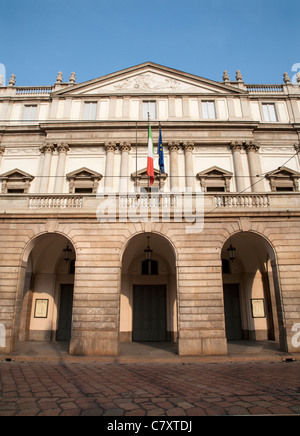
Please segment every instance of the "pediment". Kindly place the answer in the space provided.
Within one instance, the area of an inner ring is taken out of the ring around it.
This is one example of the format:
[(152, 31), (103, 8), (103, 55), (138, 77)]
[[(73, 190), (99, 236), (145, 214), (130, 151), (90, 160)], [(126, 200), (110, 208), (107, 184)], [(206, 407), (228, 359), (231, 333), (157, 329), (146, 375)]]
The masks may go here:
[(199, 178), (209, 177), (210, 178), (232, 177), (233, 174), (230, 172), (221, 168), (215, 166), (208, 169), (198, 173), (197, 176)]
[[(143, 168), (145, 169), (142, 169), (137, 172), (133, 172), (131, 175), (131, 177), (133, 180), (137, 178), (136, 177), (139, 179), (143, 178), (147, 178), (149, 177), (147, 173), (147, 168)], [(167, 174), (161, 174), (160, 171), (154, 168), (154, 174), (155, 178), (159, 178), (157, 177), (161, 176), (161, 178), (166, 178), (167, 176)]]
[(13, 169), (1, 175), (0, 176), (0, 180), (3, 180), (8, 179), (14, 181), (12, 180), (18, 181), (31, 180), (35, 179), (33, 178), (35, 177), (21, 170), (17, 169)]
[(281, 167), (276, 170), (269, 173), (267, 175), (268, 178), (300, 178), (300, 173), (289, 168), (285, 167)]
[(78, 180), (78, 179), (82, 180), (87, 179), (100, 179), (101, 181), (102, 176), (100, 173), (93, 171), (87, 168), (84, 167), (74, 171), (67, 174), (67, 178), (70, 179), (74, 179)]
[(122, 95), (126, 94), (131, 95), (145, 94), (149, 95), (160, 94), (223, 94), (233, 93), (240, 94), (242, 91), (235, 87), (222, 83), (213, 81), (159, 65), (148, 62), (128, 69), (73, 86), (54, 92), (53, 95), (87, 96), (110, 95)]

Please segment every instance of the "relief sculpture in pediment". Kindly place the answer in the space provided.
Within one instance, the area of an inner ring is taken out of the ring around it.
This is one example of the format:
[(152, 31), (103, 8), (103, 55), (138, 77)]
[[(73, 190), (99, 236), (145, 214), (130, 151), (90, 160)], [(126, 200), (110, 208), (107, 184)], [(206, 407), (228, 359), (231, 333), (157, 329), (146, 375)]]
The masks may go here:
[(149, 73), (145, 73), (131, 78), (126, 79), (120, 82), (113, 86), (115, 91), (133, 91), (137, 92), (146, 91), (181, 91), (181, 82), (175, 80), (170, 78), (164, 78)]

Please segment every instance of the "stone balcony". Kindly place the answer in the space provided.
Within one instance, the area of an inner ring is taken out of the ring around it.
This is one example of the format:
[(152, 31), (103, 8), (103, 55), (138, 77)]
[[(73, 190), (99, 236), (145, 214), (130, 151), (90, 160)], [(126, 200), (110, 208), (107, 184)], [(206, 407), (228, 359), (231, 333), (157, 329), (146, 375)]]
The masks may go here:
[(204, 193), (156, 193), (152, 194), (142, 193), (112, 194), (85, 194), (81, 195), (67, 194), (10, 194), (0, 195), (0, 217), (13, 217), (22, 216), (29, 218), (40, 216), (72, 216), (107, 219), (109, 221), (114, 218), (123, 218), (130, 217), (134, 219), (152, 220), (156, 218), (161, 218), (165, 220), (183, 217), (204, 216), (233, 215), (254, 215), (278, 213), (293, 215), (300, 213), (300, 193), (295, 192), (281, 193), (245, 193), (241, 194), (233, 193)]

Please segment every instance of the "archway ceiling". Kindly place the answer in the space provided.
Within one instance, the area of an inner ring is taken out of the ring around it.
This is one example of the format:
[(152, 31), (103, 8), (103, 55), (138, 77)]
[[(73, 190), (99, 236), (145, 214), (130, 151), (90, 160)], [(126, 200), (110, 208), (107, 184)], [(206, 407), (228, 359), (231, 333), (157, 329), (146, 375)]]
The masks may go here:
[(170, 267), (172, 272), (175, 272), (175, 257), (173, 249), (167, 239), (159, 235), (151, 233), (143, 233), (133, 237), (129, 242), (124, 252), (122, 262), (122, 269), (124, 274), (128, 271), (131, 264), (136, 258), (144, 254), (144, 251), (148, 244), (148, 240), (147, 237), (150, 236), (150, 247), (153, 251), (153, 259), (156, 256), (163, 258), (167, 261)]

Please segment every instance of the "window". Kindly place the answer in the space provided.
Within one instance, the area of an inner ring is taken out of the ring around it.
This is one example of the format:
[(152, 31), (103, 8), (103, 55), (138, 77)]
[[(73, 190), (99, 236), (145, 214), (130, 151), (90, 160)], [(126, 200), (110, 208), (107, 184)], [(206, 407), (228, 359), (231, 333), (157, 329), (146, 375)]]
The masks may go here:
[(221, 168), (215, 166), (199, 173), (195, 176), (200, 180), (200, 184), (204, 192), (230, 192), (230, 182), (232, 178), (233, 174), (230, 172)]
[(275, 104), (262, 104), (263, 111), (264, 121), (269, 122), (276, 122), (278, 121), (276, 113)]
[(93, 187), (87, 188), (76, 188), (75, 186), (75, 193), (84, 194), (86, 194), (93, 193)]
[(23, 116), (23, 121), (33, 121), (36, 119), (37, 105), (25, 105)]
[(135, 172), (131, 174), (131, 179), (134, 183), (134, 186), (138, 188), (142, 192), (157, 193), (163, 190), (166, 180), (168, 176), (166, 173), (162, 174), (161, 174), (159, 170), (155, 169), (154, 170), (155, 179), (153, 184), (150, 188), (149, 183), (149, 177), (147, 174), (147, 168), (138, 171), (137, 173)]
[(2, 194), (25, 194), (29, 193), (30, 186), (32, 181), (34, 177), (20, 170), (16, 169), (3, 174), (0, 176), (0, 180), (2, 183)]
[(142, 262), (142, 275), (158, 275), (158, 262), (154, 260), (146, 260)]
[(297, 172), (289, 168), (285, 167), (282, 167), (272, 172), (265, 175), (267, 179), (269, 179), (272, 192), (293, 192), (291, 191), (299, 192), (299, 187), (300, 173)]
[(148, 120), (148, 113), (150, 116), (150, 120), (155, 120), (156, 118), (156, 102), (154, 101), (144, 101), (143, 104), (143, 118), (144, 120)]
[(225, 192), (225, 186), (207, 186), (206, 191), (207, 192)]
[(7, 189), (7, 193), (10, 194), (22, 194), (24, 193), (24, 189)]
[(216, 116), (215, 105), (214, 101), (202, 101), (202, 115), (203, 119), (216, 119)]
[(84, 105), (84, 112), (83, 116), (84, 120), (96, 120), (97, 112), (97, 102), (85, 102)]
[(73, 194), (76, 193), (80, 194), (91, 193), (95, 194), (97, 192), (99, 184), (102, 178), (102, 175), (98, 173), (87, 168), (84, 167), (80, 169), (67, 174), (67, 178), (69, 181), (69, 193)]
[(277, 185), (276, 190), (276, 192), (293, 192), (294, 190), (294, 188), (290, 186), (291, 187), (278, 187)]
[(229, 260), (225, 259), (222, 259), (222, 274), (230, 274), (230, 264)]

